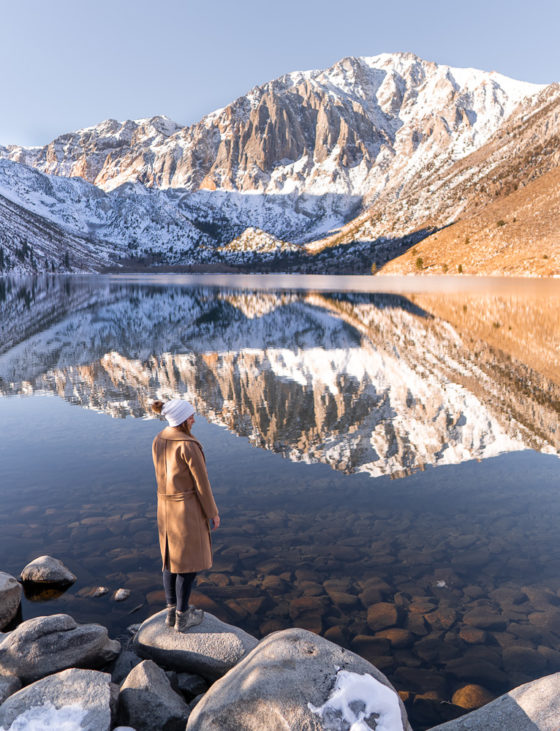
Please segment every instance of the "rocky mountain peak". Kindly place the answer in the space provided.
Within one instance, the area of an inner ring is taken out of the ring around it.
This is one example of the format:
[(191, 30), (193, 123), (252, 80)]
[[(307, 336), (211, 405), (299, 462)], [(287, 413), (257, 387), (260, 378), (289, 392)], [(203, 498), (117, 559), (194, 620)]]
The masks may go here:
[[(420, 59), (412, 53), (396, 53), (367, 57), (345, 57), (326, 70), (293, 72), (255, 88), (226, 107), (204, 117), (199, 123), (182, 128), (164, 116), (122, 123), (111, 120), (58, 138), (44, 148), (8, 148), (8, 156), (51, 174), (83, 177), (108, 191), (126, 182), (139, 181), (150, 187), (195, 189), (204, 188), (282, 194), (292, 190), (318, 195), (328, 192), (362, 195), (381, 189), (407, 167), (409, 174), (447, 154), (454, 160), (483, 143), (522, 98), (540, 88), (473, 69), (455, 69)], [(412, 156), (419, 150), (417, 158), (407, 166), (402, 156)]]
[[(165, 218), (165, 233), (155, 240), (118, 231), (119, 246), (126, 239), (126, 252), (141, 252), (152, 261), (154, 253), (171, 264), (192, 253), (196, 241), (202, 257), (224, 256), (245, 257), (254, 252), (275, 258), (304, 244), (311, 255), (335, 242), (395, 240), (417, 230), (410, 216), (434, 228), (428, 208), (439, 205), (433, 194), (433, 180), (441, 180), (467, 158), (493, 139), (519, 107), (530, 114), (544, 87), (516, 81), (495, 72), (455, 68), (426, 61), (410, 53), (392, 53), (369, 57), (345, 57), (325, 70), (295, 71), (263, 84), (186, 128), (163, 116), (124, 122), (111, 120), (58, 137), (45, 147), (26, 148), (14, 146), (0, 149), (0, 156), (54, 176), (79, 177), (113, 196), (104, 202), (116, 210), (135, 193), (141, 202), (141, 190), (154, 192), (152, 222)], [(84, 216), (82, 229), (74, 209), (61, 212), (58, 197), (56, 205), (46, 201), (39, 215), (77, 223), (77, 232), (114, 242), (116, 226), (96, 223)], [(36, 210), (38, 205), (31, 189), (27, 201), (19, 190), (17, 204)], [(98, 197), (82, 188), (79, 192), (80, 206), (89, 211), (83, 196)], [(421, 197), (427, 200), (422, 209), (417, 204)], [(213, 249), (203, 246), (211, 236)], [(134, 226), (140, 228), (139, 216), (134, 216)], [(7, 189), (7, 199), (16, 201)], [(181, 227), (189, 230), (182, 238)]]

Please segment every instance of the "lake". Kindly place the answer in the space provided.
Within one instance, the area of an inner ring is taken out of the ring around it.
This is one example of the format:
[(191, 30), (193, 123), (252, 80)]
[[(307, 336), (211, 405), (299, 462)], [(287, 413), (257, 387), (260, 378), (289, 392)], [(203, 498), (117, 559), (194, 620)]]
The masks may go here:
[[(198, 409), (194, 433), (202, 441), (223, 525), (214, 536), (215, 565), (198, 579), (194, 603), (258, 636), (291, 626), (305, 627), (357, 652), (375, 664), (406, 694), (411, 721), (417, 730), (456, 712), (449, 702), (457, 689), (474, 682), (495, 695), (523, 682), (560, 670), (560, 551), (557, 532), (560, 514), (560, 429), (560, 281), (437, 278), (131, 275), (0, 280), (0, 405), (1, 439), (0, 568), (18, 577), (25, 563), (45, 552), (61, 559), (79, 578), (66, 593), (24, 597), (22, 618), (67, 611), (80, 622), (99, 621), (116, 637), (163, 606), (150, 443), (164, 424), (149, 412), (153, 398), (185, 397)], [(126, 602), (113, 602), (112, 593), (122, 587), (132, 591)], [(105, 596), (91, 596), (98, 585), (111, 589)]]

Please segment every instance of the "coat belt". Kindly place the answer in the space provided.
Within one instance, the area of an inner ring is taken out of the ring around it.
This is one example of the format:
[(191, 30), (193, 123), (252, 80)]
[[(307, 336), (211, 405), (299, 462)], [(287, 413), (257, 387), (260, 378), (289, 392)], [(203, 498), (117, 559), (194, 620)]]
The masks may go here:
[(163, 500), (170, 501), (184, 501), (185, 496), (196, 494), (194, 489), (192, 490), (175, 493), (166, 493), (158, 492), (157, 494), (158, 498)]

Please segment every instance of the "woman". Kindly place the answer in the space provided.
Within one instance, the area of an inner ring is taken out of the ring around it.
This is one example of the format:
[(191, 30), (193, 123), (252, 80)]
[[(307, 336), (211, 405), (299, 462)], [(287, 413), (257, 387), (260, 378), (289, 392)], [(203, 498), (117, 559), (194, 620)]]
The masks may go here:
[(181, 399), (173, 399), (166, 403), (157, 401), (152, 404), (152, 410), (166, 418), (169, 425), (156, 436), (153, 443), (152, 452), (157, 482), (158, 505), (157, 514), (160, 548), (162, 557), (163, 581), (167, 605), (166, 625), (174, 627), (176, 631), (183, 632), (203, 621), (203, 611), (188, 604), (191, 589), (197, 572), (212, 567), (212, 556), (210, 526), (217, 530), (220, 524), (220, 519), (206, 471), (205, 458), (200, 443), (191, 434), (195, 410), (191, 404)]

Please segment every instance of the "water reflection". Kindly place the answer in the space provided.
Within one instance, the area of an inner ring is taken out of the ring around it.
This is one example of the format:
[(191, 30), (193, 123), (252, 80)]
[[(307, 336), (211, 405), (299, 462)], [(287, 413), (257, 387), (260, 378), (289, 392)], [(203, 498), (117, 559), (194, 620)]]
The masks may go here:
[[(150, 443), (160, 424), (151, 420), (102, 418), (91, 409), (117, 417), (145, 417), (150, 398), (186, 395), (206, 419), (196, 421), (225, 523), (216, 537), (216, 564), (198, 583), (196, 603), (260, 636), (289, 626), (304, 626), (355, 650), (387, 672), (399, 689), (410, 693), (409, 709), (415, 729), (435, 725), (456, 689), (474, 681), (496, 694), (540, 675), (560, 670), (560, 557), (556, 533), (560, 504), (557, 459), (528, 451), (489, 459), (492, 455), (530, 448), (556, 453), (559, 448), (558, 299), (516, 294), (364, 294), (291, 290), (259, 292), (222, 288), (142, 285), (102, 279), (54, 278), (4, 284), (0, 289), (0, 394), (34, 394), (30, 399), (0, 399), (3, 438), (0, 449), (3, 478), (0, 506), (0, 568), (16, 575), (29, 560), (47, 552), (62, 559), (79, 578), (75, 586), (46, 605), (24, 599), (23, 617), (65, 611), (82, 621), (101, 621), (115, 634), (163, 606)], [(129, 602), (113, 603), (111, 593), (120, 586), (132, 590)], [(100, 584), (111, 588), (106, 596), (93, 597)], [(388, 480), (415, 471), (407, 480)], [(375, 615), (390, 610), (390, 620)], [(64, 400), (36, 395), (59, 394)]]
[(280, 453), (294, 461), (323, 462), (340, 471), (399, 477), (430, 465), (453, 464), (529, 448), (556, 453), (560, 446), (557, 422), (560, 400), (557, 346), (560, 341), (556, 300), (461, 296), (365, 294), (323, 294), (310, 292), (250, 293), (230, 290), (167, 288), (65, 278), (37, 280), (3, 290), (2, 332), (4, 348), (0, 360), (0, 391), (3, 395), (54, 392), (71, 402), (118, 416), (146, 416), (150, 399), (186, 396), (212, 423), (221, 424), (253, 444)]

